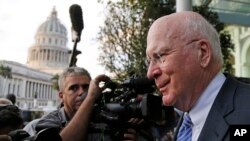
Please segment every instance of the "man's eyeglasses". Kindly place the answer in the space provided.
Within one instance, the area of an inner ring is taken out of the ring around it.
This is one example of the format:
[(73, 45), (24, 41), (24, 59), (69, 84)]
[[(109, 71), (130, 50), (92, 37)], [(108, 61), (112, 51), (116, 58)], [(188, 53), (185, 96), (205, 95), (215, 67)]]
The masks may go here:
[(165, 58), (167, 54), (157, 54), (157, 55), (151, 58), (147, 58), (146, 63), (147, 67), (148, 66), (151, 64), (156, 65), (157, 64), (158, 65), (163, 64), (166, 60), (165, 59), (167, 58)]
[[(155, 65), (161, 65), (165, 63), (166, 61), (166, 56), (170, 53), (163, 53), (161, 54), (157, 54), (151, 58), (152, 57), (148, 57), (146, 61), (146, 65), (148, 66), (152, 64)], [(194, 39), (189, 42), (185, 44), (187, 45), (184, 46), (188, 46), (195, 42), (199, 41), (201, 39)]]

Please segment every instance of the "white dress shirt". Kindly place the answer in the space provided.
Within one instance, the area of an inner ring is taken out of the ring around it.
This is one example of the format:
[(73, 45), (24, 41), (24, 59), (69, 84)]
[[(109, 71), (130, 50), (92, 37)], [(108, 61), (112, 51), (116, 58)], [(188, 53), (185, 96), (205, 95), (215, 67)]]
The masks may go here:
[(189, 114), (193, 124), (192, 131), (192, 141), (197, 141), (203, 127), (209, 112), (216, 97), (223, 84), (226, 79), (226, 78), (220, 71), (209, 84), (208, 86), (202, 94), (194, 106), (189, 112)]

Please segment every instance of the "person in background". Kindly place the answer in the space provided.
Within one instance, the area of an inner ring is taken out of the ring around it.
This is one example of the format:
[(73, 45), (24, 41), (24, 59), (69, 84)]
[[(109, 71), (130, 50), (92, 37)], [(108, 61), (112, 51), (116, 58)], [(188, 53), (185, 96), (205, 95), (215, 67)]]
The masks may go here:
[[(199, 14), (191, 11), (184, 11), (161, 17), (152, 24), (149, 30), (147, 38), (147, 47), (146, 52), (148, 63), (148, 68), (147, 75), (149, 79), (154, 79), (157, 87), (162, 95), (163, 104), (167, 106), (173, 106), (184, 113), (177, 128), (174, 140), (181, 141), (185, 134), (190, 135), (184, 137), (194, 141), (230, 141), (230, 136), (229, 127), (234, 124), (245, 125), (250, 125), (250, 85), (245, 84), (238, 81), (231, 75), (222, 73), (223, 61), (219, 37), (217, 32), (213, 26)], [(186, 123), (188, 130), (182, 130)]]
[(1, 106), (0, 109), (1, 107), (0, 116), (0, 135), (4, 135), (4, 134), (6, 135), (11, 131), (19, 129), (22, 129), (23, 127), (23, 121), (20, 115), (18, 115), (20, 114), (9, 110), (9, 109), (10, 108), (6, 109)]
[(22, 129), (23, 127), (23, 122), (22, 117), (21, 117), (19, 108), (12, 104), (13, 103), (9, 100), (4, 98), (0, 98), (0, 141), (11, 141), (11, 139), (9, 135), (8, 136), (9, 132), (19, 129)]
[(7, 94), (6, 97), (8, 99), (15, 105), (16, 101), (16, 96), (13, 94)]
[[(60, 135), (63, 141), (69, 141), (73, 139), (75, 141), (80, 141), (84, 140), (93, 141), (101, 140), (104, 133), (96, 133), (98, 134), (88, 132), (91, 114), (96, 100), (100, 95), (103, 89), (99, 84), (102, 82), (106, 82), (110, 80), (110, 78), (104, 75), (100, 75), (96, 77), (96, 78), (92, 80), (90, 74), (86, 69), (77, 67), (70, 67), (65, 69), (63, 73), (59, 76), (59, 82), (58, 80), (59, 88), (59, 96), (62, 102), (63, 102), (63, 106), (59, 109), (41, 118), (36, 124), (36, 128), (37, 132), (41, 130), (49, 127), (58, 128), (60, 131)], [(124, 139), (128, 140), (135, 140), (134, 131), (128, 130), (128, 134), (124, 134)], [(104, 136), (105, 141), (111, 140), (109, 136)], [(27, 128), (23, 128), (27, 130), (28, 132)]]

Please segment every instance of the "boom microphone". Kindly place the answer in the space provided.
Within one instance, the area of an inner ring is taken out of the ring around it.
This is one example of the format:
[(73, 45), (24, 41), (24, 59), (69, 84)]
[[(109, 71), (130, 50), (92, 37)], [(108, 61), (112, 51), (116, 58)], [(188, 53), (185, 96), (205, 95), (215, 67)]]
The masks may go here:
[(81, 33), (83, 29), (83, 25), (82, 10), (80, 6), (76, 4), (72, 4), (74, 5), (71, 5), (69, 11), (72, 25), (71, 29), (72, 35), (72, 40), (74, 43), (73, 49), (70, 53), (71, 55), (69, 65), (69, 67), (76, 66), (77, 59), (76, 56), (81, 53), (81, 51), (77, 50), (77, 44), (80, 40)]
[(76, 4), (72, 4), (74, 5), (71, 5), (69, 11), (72, 25), (71, 29), (72, 31), (72, 35), (73, 39), (71, 40), (78, 42), (80, 41), (81, 32), (82, 32), (84, 26), (83, 21), (82, 10), (80, 6)]

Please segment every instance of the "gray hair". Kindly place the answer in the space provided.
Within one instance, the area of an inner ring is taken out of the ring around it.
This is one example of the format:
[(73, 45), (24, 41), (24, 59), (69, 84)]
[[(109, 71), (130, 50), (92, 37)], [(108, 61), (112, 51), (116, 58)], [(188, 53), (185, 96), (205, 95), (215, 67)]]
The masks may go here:
[(66, 69), (61, 73), (63, 74), (59, 75), (58, 83), (59, 87), (59, 91), (62, 91), (64, 87), (63, 84), (65, 83), (63, 83), (65, 80), (67, 76), (72, 75), (78, 75), (87, 76), (91, 81), (91, 77), (90, 74), (86, 69), (78, 67), (70, 67)]
[(219, 35), (215, 28), (204, 18), (201, 16), (196, 15), (198, 14), (190, 14), (190, 15), (184, 18), (182, 24), (184, 28), (184, 37), (189, 37), (196, 36), (197, 33), (208, 40), (210, 42), (212, 49), (213, 54), (216, 60), (222, 65), (223, 63), (223, 57), (220, 45), (220, 40)]

